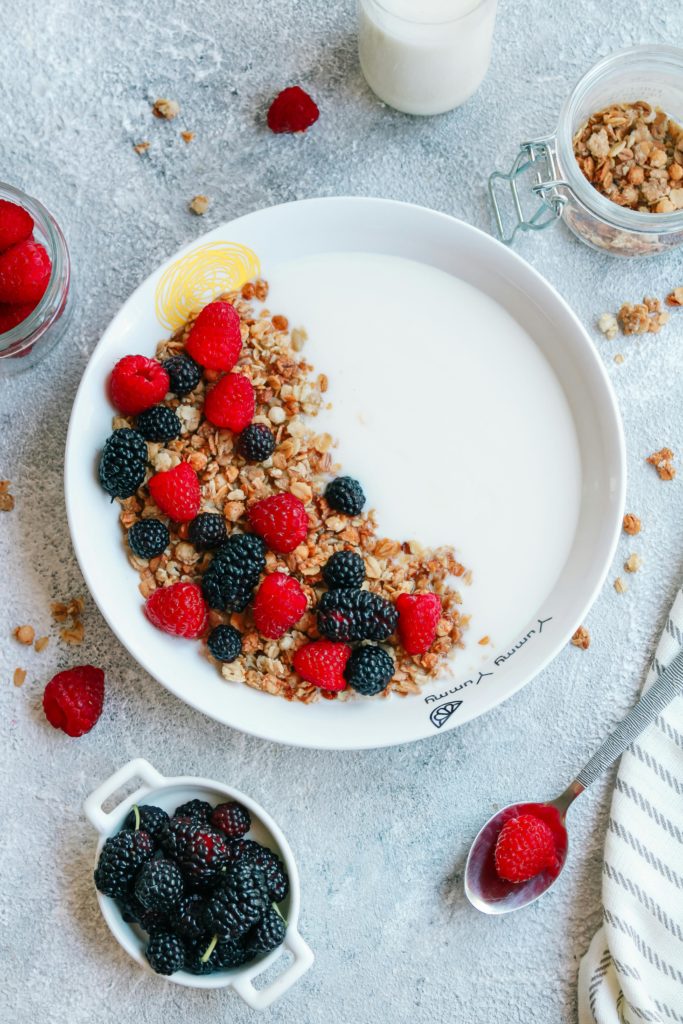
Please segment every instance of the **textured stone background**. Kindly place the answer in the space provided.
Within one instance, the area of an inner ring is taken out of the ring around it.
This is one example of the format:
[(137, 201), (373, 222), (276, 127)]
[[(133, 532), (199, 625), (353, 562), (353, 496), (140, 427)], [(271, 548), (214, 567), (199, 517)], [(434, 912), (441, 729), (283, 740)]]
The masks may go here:
[[(598, 56), (633, 42), (676, 40), (683, 29), (681, 10), (646, 1), (561, 4), (502, 0), (491, 71), (480, 92), (460, 111), (423, 121), (387, 110), (368, 92), (357, 65), (352, 0), (266, 0), (219, 5), (203, 0), (121, 0), (113, 5), (64, 0), (4, 4), (0, 52), (1, 177), (40, 197), (58, 216), (69, 235), (79, 299), (71, 335), (39, 369), (0, 388), (0, 474), (13, 480), (17, 510), (0, 518), (2, 664), (0, 678), (3, 779), (1, 805), (0, 1021), (165, 1023), (249, 1020), (250, 1012), (229, 992), (200, 993), (169, 985), (138, 970), (111, 938), (99, 915), (90, 876), (94, 837), (79, 811), (84, 794), (126, 759), (142, 753), (166, 773), (183, 771), (222, 778), (245, 789), (272, 811), (290, 838), (301, 867), (303, 890), (302, 930), (318, 956), (313, 970), (269, 1015), (271, 1020), (338, 1023), (383, 1021), (555, 1024), (574, 1020), (577, 964), (600, 920), (600, 862), (611, 782), (601, 784), (573, 811), (571, 864), (557, 891), (522, 915), (490, 921), (464, 903), (460, 878), (468, 843), (491, 809), (521, 796), (555, 794), (633, 699), (681, 572), (681, 480), (663, 485), (642, 458), (665, 443), (683, 450), (682, 320), (677, 319), (659, 336), (608, 343), (594, 335), (622, 404), (629, 452), (629, 505), (645, 522), (637, 543), (622, 539), (616, 563), (635, 548), (646, 563), (623, 598), (607, 585), (588, 618), (594, 644), (586, 654), (570, 648), (516, 698), (465, 728), (410, 746), (355, 755), (293, 750), (250, 739), (205, 719), (173, 698), (137, 668), (87, 600), (87, 640), (80, 653), (53, 642), (43, 655), (27, 652), (8, 637), (13, 626), (26, 621), (47, 629), (50, 600), (83, 593), (84, 585), (71, 550), (62, 498), (62, 457), (70, 406), (89, 353), (126, 296), (162, 259), (212, 225), (265, 205), (314, 195), (376, 194), (428, 205), (491, 229), (482, 183), (493, 166), (507, 167), (520, 140), (548, 131), (571, 84)], [(594, 254), (559, 227), (520, 244), (520, 251), (556, 285), (590, 327), (600, 312), (683, 283), (681, 253), (651, 261), (623, 262)], [(107, 669), (108, 699), (102, 721), (88, 737), (72, 742), (46, 725), (39, 707), (43, 683), (78, 656)], [(303, 138), (272, 137), (262, 125), (268, 99), (282, 87), (299, 81), (321, 105), (321, 121)], [(179, 99), (183, 115), (170, 125), (153, 120), (149, 103), (161, 94)], [(203, 221), (186, 212), (187, 202), (198, 191), (213, 197)], [(14, 689), (10, 676), (18, 663), (30, 671), (25, 687)], [(143, 159), (131, 147), (142, 138), (153, 144)], [(190, 147), (179, 139), (181, 127), (198, 133)]]

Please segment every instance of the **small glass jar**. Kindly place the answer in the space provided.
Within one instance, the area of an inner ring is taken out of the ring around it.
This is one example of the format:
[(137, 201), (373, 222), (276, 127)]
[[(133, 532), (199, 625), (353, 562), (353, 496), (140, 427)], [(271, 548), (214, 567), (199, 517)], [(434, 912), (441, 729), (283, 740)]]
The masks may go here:
[[(578, 238), (594, 248), (627, 257), (652, 255), (667, 251), (683, 244), (683, 210), (666, 213), (641, 212), (620, 206), (598, 191), (582, 173), (573, 151), (573, 140), (576, 132), (591, 115), (611, 105), (642, 100), (662, 110), (679, 124), (683, 124), (683, 50), (669, 45), (645, 45), (630, 48), (608, 56), (591, 68), (579, 81), (561, 109), (555, 134), (521, 144), (518, 156), (509, 173), (494, 172), (488, 180), (499, 235), (505, 243), (511, 245), (518, 231), (539, 230), (561, 218)], [(514, 220), (506, 225), (498, 195), (500, 181), (509, 183), (514, 210)]]
[(64, 235), (52, 214), (36, 199), (9, 185), (0, 182), (0, 199), (5, 199), (26, 209), (34, 219), (34, 239), (45, 246), (52, 264), (52, 270), (46, 291), (35, 308), (26, 319), (9, 331), (0, 333), (0, 376), (7, 375), (29, 368), (39, 362), (62, 337), (68, 325), (72, 308), (70, 282), (70, 259)]
[(448, 111), (464, 103), (479, 87), (489, 67), (497, 0), (358, 0), (360, 64), (367, 82), (379, 98), (399, 111), (416, 115), (433, 115)]

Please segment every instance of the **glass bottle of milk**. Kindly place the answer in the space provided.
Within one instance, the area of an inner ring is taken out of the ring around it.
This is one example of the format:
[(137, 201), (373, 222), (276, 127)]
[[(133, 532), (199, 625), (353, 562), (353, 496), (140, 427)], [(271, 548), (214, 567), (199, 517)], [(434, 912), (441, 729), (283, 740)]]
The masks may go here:
[(497, 0), (358, 0), (359, 16), (359, 53), (361, 66), (367, 82), (380, 99), (396, 109), (410, 114), (429, 115), (445, 112), (465, 102), (481, 84), (489, 65)]

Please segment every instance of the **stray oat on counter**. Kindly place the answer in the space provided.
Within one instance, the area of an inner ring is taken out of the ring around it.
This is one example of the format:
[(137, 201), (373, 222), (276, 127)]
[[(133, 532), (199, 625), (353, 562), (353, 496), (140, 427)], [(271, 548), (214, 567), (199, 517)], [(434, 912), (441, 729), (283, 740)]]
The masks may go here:
[(628, 513), (624, 515), (623, 522), (623, 531), (627, 534), (633, 536), (638, 534), (641, 529), (641, 522), (638, 516), (632, 513)]
[(0, 511), (11, 511), (14, 509), (15, 501), (14, 496), (8, 493), (12, 483), (8, 480), (0, 480)]
[(587, 650), (590, 645), (590, 635), (588, 629), (583, 626), (579, 626), (571, 638), (571, 644), (583, 650)]
[(669, 448), (662, 448), (645, 459), (649, 464), (653, 465), (661, 480), (670, 481), (674, 479), (676, 475), (676, 470), (673, 463), (675, 457), (673, 451)]

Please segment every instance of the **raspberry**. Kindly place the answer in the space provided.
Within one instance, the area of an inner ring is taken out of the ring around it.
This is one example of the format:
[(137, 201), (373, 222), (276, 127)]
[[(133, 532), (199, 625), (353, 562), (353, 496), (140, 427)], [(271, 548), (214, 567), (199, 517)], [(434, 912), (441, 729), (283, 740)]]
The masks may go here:
[(319, 116), (319, 109), (311, 97), (299, 85), (283, 89), (272, 102), (268, 111), (267, 122), (270, 129), (275, 133), (291, 133), (302, 132), (316, 122)]
[(190, 524), (188, 532), (189, 539), (197, 551), (205, 551), (218, 547), (226, 541), (227, 533), (224, 519), (222, 515), (214, 513), (200, 513)]
[(326, 640), (320, 640), (308, 644), (298, 649), (294, 655), (293, 661), (294, 669), (302, 679), (322, 689), (330, 691), (340, 691), (346, 688), (347, 684), (343, 674), (348, 660), (351, 655), (351, 649), (347, 644), (333, 642)]
[(324, 581), (329, 589), (360, 588), (365, 578), (365, 565), (361, 556), (355, 552), (343, 550), (334, 553), (323, 568), (322, 573)]
[(33, 217), (22, 207), (5, 199), (0, 199), (0, 253), (17, 243), (30, 238), (33, 232), (34, 226)]
[(186, 352), (195, 362), (210, 370), (231, 370), (237, 362), (242, 348), (240, 321), (239, 315), (232, 304), (222, 301), (218, 301), (207, 304), (197, 317), (189, 333), (186, 343)]
[(505, 821), (497, 840), (494, 854), (496, 871), (502, 879), (515, 883), (519, 883), (529, 880), (545, 870), (556, 871), (559, 865), (552, 830), (544, 821), (532, 814), (523, 814)]
[(168, 528), (165, 523), (158, 519), (150, 518), (140, 520), (131, 526), (127, 535), (128, 542), (133, 554), (141, 558), (150, 559), (162, 554), (170, 542), (170, 536)]
[(112, 371), (109, 384), (109, 392), (112, 403), (119, 411), (127, 415), (136, 415), (162, 401), (169, 390), (170, 382), (168, 373), (158, 361), (141, 355), (127, 355), (117, 362)]
[(169, 470), (160, 472), (151, 477), (148, 484), (150, 493), (154, 501), (161, 511), (177, 522), (186, 522), (193, 519), (199, 511), (201, 496), (199, 481), (196, 473), (188, 463), (181, 463)]
[(144, 438), (134, 430), (127, 428), (114, 430), (105, 443), (100, 460), (99, 469), (99, 479), (102, 487), (112, 497), (127, 498), (133, 495), (145, 478), (148, 451)]
[(393, 659), (383, 648), (373, 645), (367, 645), (359, 648), (353, 652), (346, 666), (344, 674), (349, 684), (359, 693), (365, 696), (373, 696), (385, 690), (395, 671)]
[(273, 551), (281, 553), (289, 553), (307, 538), (308, 530), (308, 516), (303, 502), (289, 492), (283, 492), (265, 498), (248, 507), (248, 518), (253, 528)]
[(254, 389), (249, 378), (240, 374), (227, 374), (206, 394), (204, 410), (207, 421), (222, 429), (228, 429), (238, 433), (247, 427), (254, 415), (255, 403)]
[(126, 897), (133, 880), (143, 864), (152, 858), (154, 851), (152, 839), (146, 832), (124, 829), (105, 841), (94, 874), (94, 878), (97, 889), (105, 895), (115, 898)]
[(246, 427), (240, 435), (238, 445), (238, 453), (246, 460), (250, 462), (263, 462), (272, 455), (275, 448), (275, 439), (273, 433), (266, 425), (258, 423)]
[(154, 859), (146, 863), (138, 875), (135, 884), (135, 895), (144, 908), (148, 910), (156, 910), (164, 912), (170, 912), (178, 902), (183, 894), (183, 877), (178, 866), (172, 860)]
[(322, 595), (318, 607), (318, 628), (321, 634), (328, 639), (338, 641), (372, 640), (381, 642), (389, 638), (396, 629), (398, 614), (392, 603), (378, 594), (368, 591), (349, 588), (328, 591)]
[(153, 442), (165, 442), (176, 439), (180, 436), (182, 426), (179, 418), (174, 410), (164, 405), (155, 405), (141, 413), (136, 420), (136, 428), (146, 440)]
[(324, 495), (331, 508), (346, 515), (355, 516), (360, 513), (365, 503), (366, 498), (359, 481), (347, 476), (342, 476), (336, 478), (327, 485)]
[(242, 638), (240, 633), (234, 626), (221, 624), (215, 627), (209, 635), (207, 643), (210, 654), (219, 661), (229, 663), (235, 661), (242, 651)]
[(189, 638), (197, 638), (206, 630), (208, 619), (208, 610), (200, 587), (194, 583), (179, 581), (167, 587), (158, 588), (148, 597), (144, 610), (146, 617), (155, 627), (168, 634)]
[(251, 599), (253, 591), (265, 566), (265, 546), (261, 538), (253, 534), (233, 534), (217, 551), (202, 580), (202, 586), (205, 597), (211, 608), (234, 611), (243, 611)]
[(412, 595), (402, 594), (396, 599), (396, 605), (399, 615), (398, 627), (399, 637), (406, 652), (411, 655), (423, 654), (429, 649), (436, 637), (437, 625), (441, 617), (441, 602), (438, 596), (432, 593), (421, 593)]
[(0, 304), (0, 334), (10, 331), (25, 320), (35, 308), (38, 303), (13, 304), (3, 304)]
[(78, 737), (90, 731), (98, 720), (102, 712), (104, 697), (104, 672), (100, 669), (90, 665), (75, 667), (58, 673), (48, 682), (43, 695), (43, 706), (46, 717), (52, 726), (60, 729), (70, 736)]
[(162, 365), (169, 375), (170, 381), (170, 390), (178, 397), (183, 397), (195, 389), (201, 379), (201, 368), (189, 357), (182, 355), (177, 355), (164, 360)]
[(145, 954), (150, 965), (156, 973), (168, 976), (183, 968), (185, 960), (185, 949), (181, 939), (172, 933), (160, 931), (151, 936)]
[(15, 304), (36, 303), (42, 298), (48, 285), (52, 270), (50, 258), (44, 246), (31, 240), (25, 240), (15, 244), (0, 254), (0, 301)]
[(213, 826), (230, 838), (240, 838), (248, 832), (251, 826), (251, 819), (248, 810), (236, 801), (230, 801), (218, 805), (214, 808), (210, 819)]
[(274, 572), (265, 577), (256, 594), (253, 609), (254, 622), (259, 633), (269, 639), (278, 639), (300, 620), (307, 608), (307, 598), (297, 580), (290, 576), (280, 572)]

